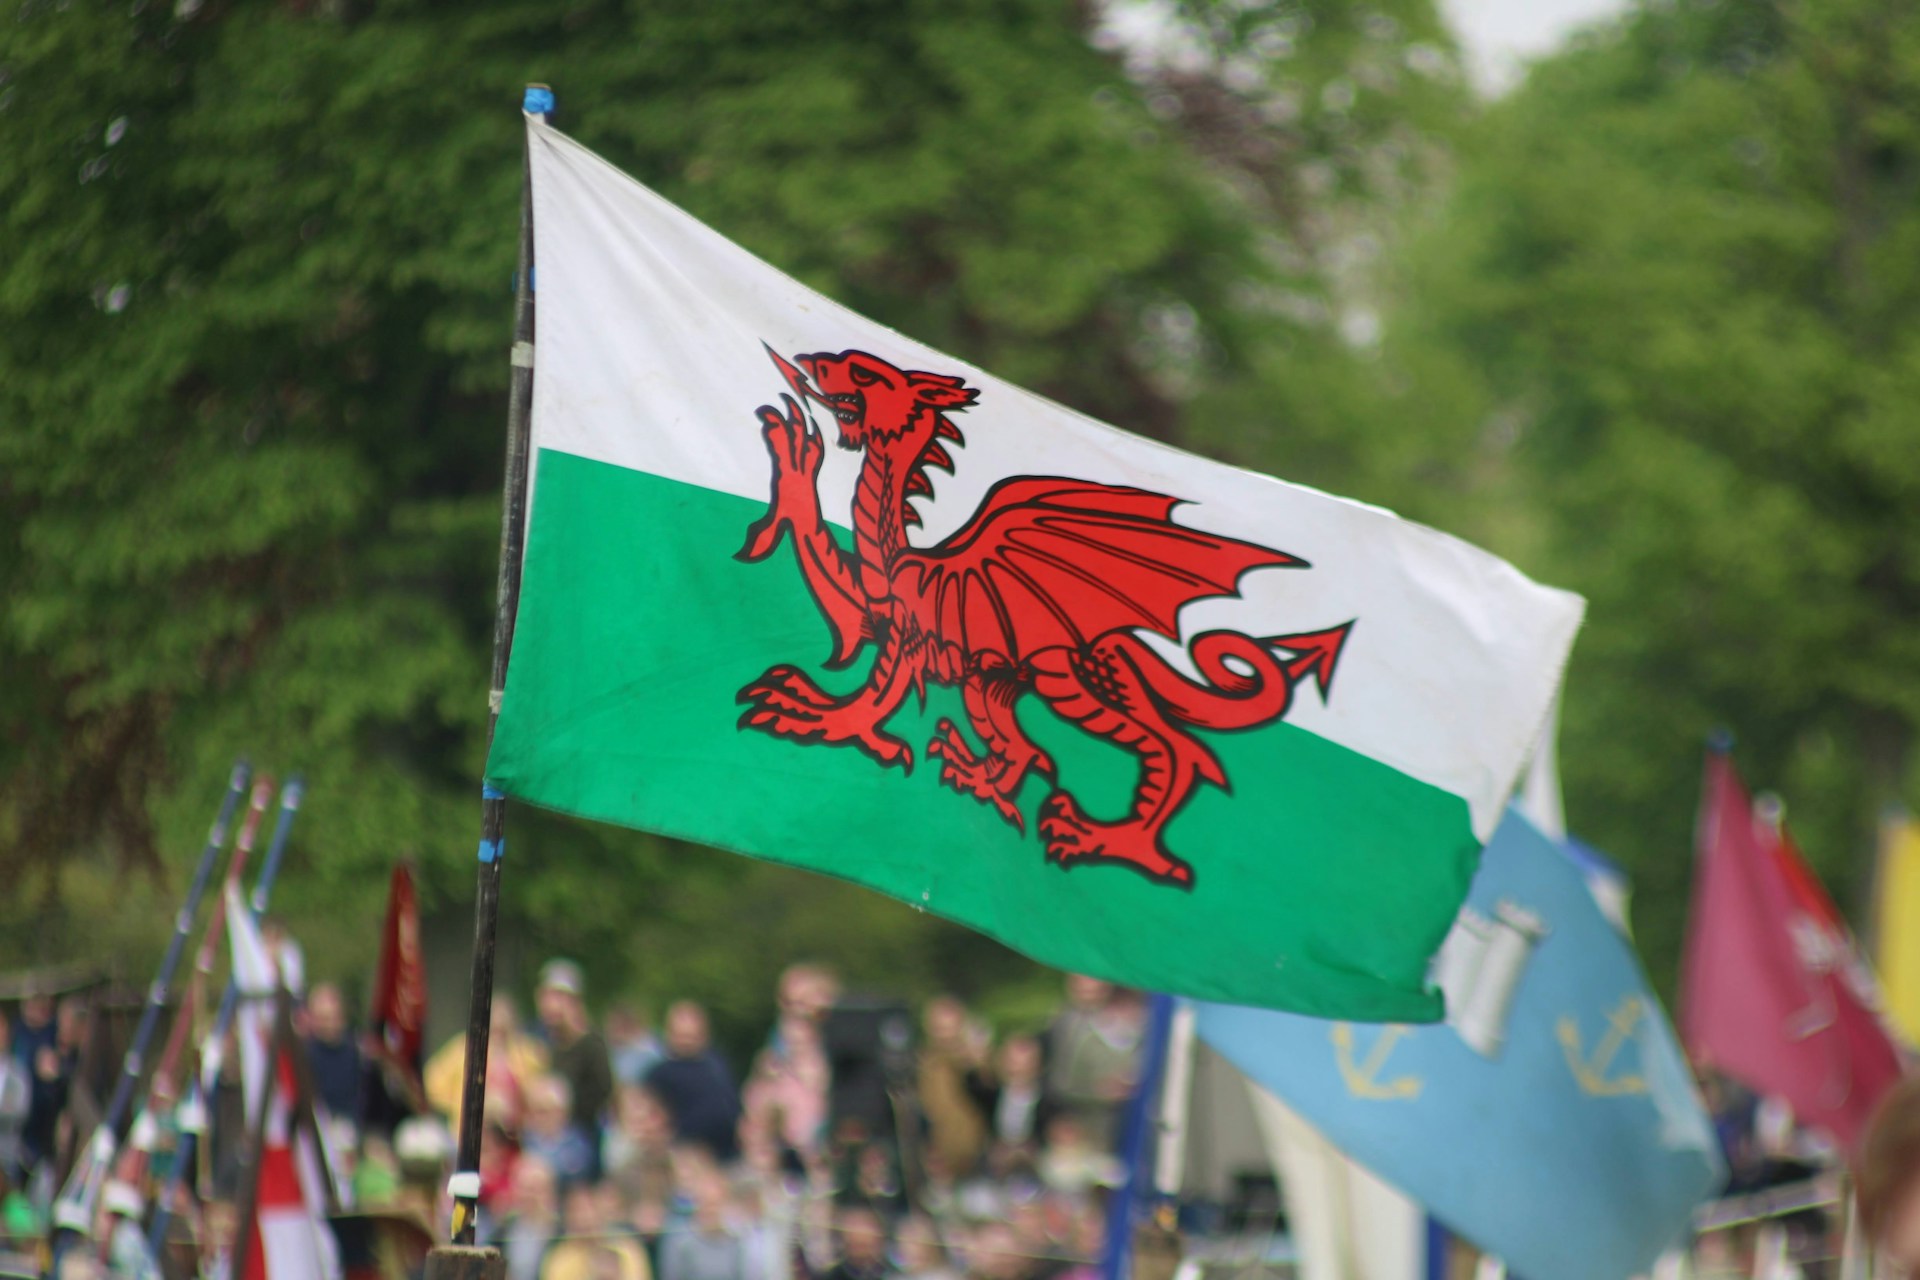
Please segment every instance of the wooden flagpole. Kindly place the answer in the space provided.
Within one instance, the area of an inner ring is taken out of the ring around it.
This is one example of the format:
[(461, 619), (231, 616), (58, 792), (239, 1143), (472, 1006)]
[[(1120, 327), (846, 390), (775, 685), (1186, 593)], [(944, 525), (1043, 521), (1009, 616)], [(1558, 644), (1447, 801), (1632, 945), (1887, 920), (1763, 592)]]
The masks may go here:
[[(533, 218), (530, 151), (523, 151), (523, 179), (505, 471), (488, 723), (489, 746), (500, 711), (520, 589), (526, 512), (535, 330)], [(471, 1247), (474, 1242), (494, 978), (500, 880), (503, 862), (506, 796), (489, 785), (483, 789), (469, 1011), (456, 1169), (450, 1188), (455, 1201), (452, 1236), (454, 1246)], [(523, 95), (523, 114), (545, 120), (554, 110), (554, 96), (546, 85), (530, 84)], [(444, 1256), (429, 1260), (430, 1272), (441, 1273), (445, 1267), (464, 1269), (463, 1263)]]

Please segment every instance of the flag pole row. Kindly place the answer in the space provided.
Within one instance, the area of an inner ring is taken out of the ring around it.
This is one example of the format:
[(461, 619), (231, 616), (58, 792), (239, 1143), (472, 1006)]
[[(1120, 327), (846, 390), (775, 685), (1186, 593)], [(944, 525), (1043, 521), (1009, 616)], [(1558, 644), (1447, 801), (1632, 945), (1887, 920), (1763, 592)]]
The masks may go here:
[[(158, 1257), (175, 1207), (193, 1167), (198, 1139), (208, 1126), (207, 1102), (220, 1071), (223, 1048), (238, 1006), (239, 984), (237, 975), (230, 972), (212, 1028), (201, 1045), (199, 1074), (189, 1079), (187, 1091), (180, 1107), (178, 1147), (167, 1178), (157, 1194), (149, 1234), (149, 1246)], [(304, 794), (304, 782), (296, 774), (281, 791), (279, 813), (265, 859), (248, 904), (249, 911), (257, 920), (265, 913)]]
[[(127, 1139), (128, 1159), (119, 1170), (122, 1178), (137, 1187), (144, 1182), (147, 1165), (158, 1140), (157, 1110), (173, 1100), (173, 1082), (197, 1007), (204, 1002), (203, 989), (211, 977), (226, 918), (226, 893), (215, 898), (196, 956), (191, 983), (182, 995), (162, 1054), (148, 1080), (148, 1086)], [(248, 807), (222, 882), (229, 887), (238, 885), (250, 858), (275, 788), (271, 777), (262, 773), (254, 778)], [(106, 1262), (111, 1240), (110, 1234), (103, 1233), (97, 1243), (102, 1262)]]
[(98, 1196), (117, 1151), (121, 1134), (159, 1018), (169, 1000), (171, 986), (213, 869), (225, 845), (233, 815), (246, 790), (252, 769), (244, 759), (234, 764), (226, 791), (193, 875), (185, 903), (176, 917), (174, 929), (148, 997), (108, 1106), (58, 1196), (53, 1211), (55, 1230), (53, 1249), (56, 1261), (73, 1240), (89, 1231)]

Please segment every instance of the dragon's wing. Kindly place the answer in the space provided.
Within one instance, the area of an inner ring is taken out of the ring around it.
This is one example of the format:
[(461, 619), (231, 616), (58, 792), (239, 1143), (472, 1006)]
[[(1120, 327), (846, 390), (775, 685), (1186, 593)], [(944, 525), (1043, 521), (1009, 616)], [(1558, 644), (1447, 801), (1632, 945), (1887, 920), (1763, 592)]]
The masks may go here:
[(1047, 647), (1084, 645), (1114, 630), (1142, 628), (1176, 639), (1178, 609), (1197, 599), (1234, 593), (1240, 576), (1254, 568), (1304, 565), (1299, 559), (1281, 552), (1174, 524), (1169, 513), (1182, 500), (1142, 490), (1053, 477), (1017, 477), (997, 483), (965, 526), (936, 547), (906, 551), (896, 558), (892, 573), (895, 595), (920, 631), (957, 645), (970, 656), (992, 653), (1016, 663)]

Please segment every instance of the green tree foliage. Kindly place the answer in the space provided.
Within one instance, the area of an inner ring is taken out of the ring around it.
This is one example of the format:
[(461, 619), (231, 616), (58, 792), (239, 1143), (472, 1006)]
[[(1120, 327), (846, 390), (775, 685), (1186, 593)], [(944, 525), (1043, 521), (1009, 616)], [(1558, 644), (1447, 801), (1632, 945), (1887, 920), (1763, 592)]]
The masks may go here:
[[(0, 29), (0, 668), (0, 961), (68, 954), (141, 938), (120, 904), (165, 900), (199, 837), (234, 750), (305, 767), (311, 795), (280, 897), (321, 971), (362, 968), (388, 860), (417, 856), (429, 908), (468, 897), (490, 612), (524, 80), (556, 84), (565, 128), (743, 244), (856, 308), (1109, 420), (1285, 468), (1281, 438), (1244, 425), (1298, 410), (1323, 444), (1361, 376), (1334, 332), (1341, 219), (1386, 186), (1413, 180), (1432, 113), (1458, 110), (1458, 78), (1428, 0), (1184, 7), (1182, 60), (1165, 66), (1085, 9), (1048, 0), (551, 1), (8, 2)], [(763, 981), (782, 943), (840, 957), (857, 977), (983, 985), (1025, 972), (997, 949), (852, 891), (657, 841), (517, 813), (510, 846), (509, 929), (585, 958), (614, 981), (716, 997)], [(819, 938), (781, 922), (783, 901), (843, 925)], [(734, 905), (765, 931), (743, 939)]]
[(1572, 824), (1626, 861), (1637, 881), (1637, 933), (1658, 973), (1671, 975), (1683, 926), (1701, 746), (1715, 725), (1733, 729), (1748, 777), (1790, 799), (1790, 821), (1846, 906), (1863, 901), (1873, 822), (1882, 803), (1920, 795), (1911, 741), (1920, 713), (1920, 124), (1920, 9), (1887, 0), (1684, 0), (1654, 7), (1535, 69), (1524, 87), (1493, 109), (1460, 154), (1457, 195), (1400, 280), (1389, 361), (1397, 411), (1431, 423), (1435, 514), (1591, 600), (1570, 678), (1562, 755)]

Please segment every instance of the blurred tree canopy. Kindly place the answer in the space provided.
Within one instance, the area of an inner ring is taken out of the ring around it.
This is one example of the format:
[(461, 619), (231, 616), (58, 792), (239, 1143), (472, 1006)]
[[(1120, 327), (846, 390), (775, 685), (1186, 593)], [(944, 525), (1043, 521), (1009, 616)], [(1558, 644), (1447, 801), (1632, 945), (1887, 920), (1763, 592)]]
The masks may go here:
[[(1374, 403), (1372, 367), (1342, 332), (1368, 320), (1362, 269), (1421, 189), (1467, 107), (1452, 48), (1429, 1), (1180, 4), (1143, 40), (1133, 10), (1045, 0), (462, 0), (286, 0), (282, 3), (10, 0), (0, 41), (0, 670), (0, 963), (115, 948), (150, 953), (234, 752), (305, 770), (311, 789), (279, 902), (320, 972), (360, 971), (391, 858), (417, 857), (428, 909), (467, 900), (481, 750), (520, 151), (519, 85), (553, 82), (564, 128), (749, 248), (854, 307), (1108, 420), (1332, 487), (1390, 499), (1421, 453)], [(516, 812), (507, 928), (587, 960), (609, 986), (704, 995), (744, 1019), (775, 965), (800, 949), (840, 960), (854, 977), (976, 990), (1032, 972), (992, 945), (856, 891), (669, 843)]]
[[(388, 861), (415, 856), (428, 909), (456, 917), (468, 899), (482, 737), (519, 163), (518, 85), (553, 82), (564, 128), (747, 247), (851, 306), (1107, 420), (1452, 528), (1591, 600), (1568, 685), (1562, 758), (1572, 825), (1634, 874), (1637, 936), (1663, 982), (1678, 953), (1702, 737), (1725, 724), (1755, 785), (1774, 788), (1844, 905), (1859, 907), (1878, 807), (1920, 795), (1920, 446), (1920, 12), (1892, 0), (1676, 0), (1644, 9), (1541, 63), (1507, 99), (1476, 110), (1430, 0), (1298, 0), (1066, 5), (1053, 0), (646, 0), (69, 4), (14, 0), (0, 42), (0, 671), (0, 964), (120, 948), (151, 954), (235, 750), (307, 771), (311, 796), (280, 897), (318, 972), (360, 973)], [(772, 969), (803, 953), (838, 961), (855, 982), (979, 994), (1051, 981), (990, 943), (846, 886), (655, 839), (515, 812), (506, 927), (534, 956), (561, 949), (588, 961), (602, 987), (707, 998), (735, 1032), (763, 1014)]]
[(1571, 825), (1625, 862), (1636, 879), (1636, 932), (1658, 976), (1676, 963), (1691, 871), (1689, 841), (1703, 740), (1716, 725), (1736, 732), (1738, 760), (1756, 787), (1779, 789), (1809, 855), (1856, 917), (1868, 888), (1872, 826), (1883, 805), (1920, 795), (1913, 741), (1920, 714), (1920, 121), (1920, 8), (1890, 0), (1681, 0), (1648, 8), (1540, 66), (1460, 144), (1455, 195), (1396, 273), (1386, 362), (1398, 404), (1461, 446), (1451, 466), (1436, 469), (1437, 518), (1590, 598), (1567, 689), (1562, 756)]

